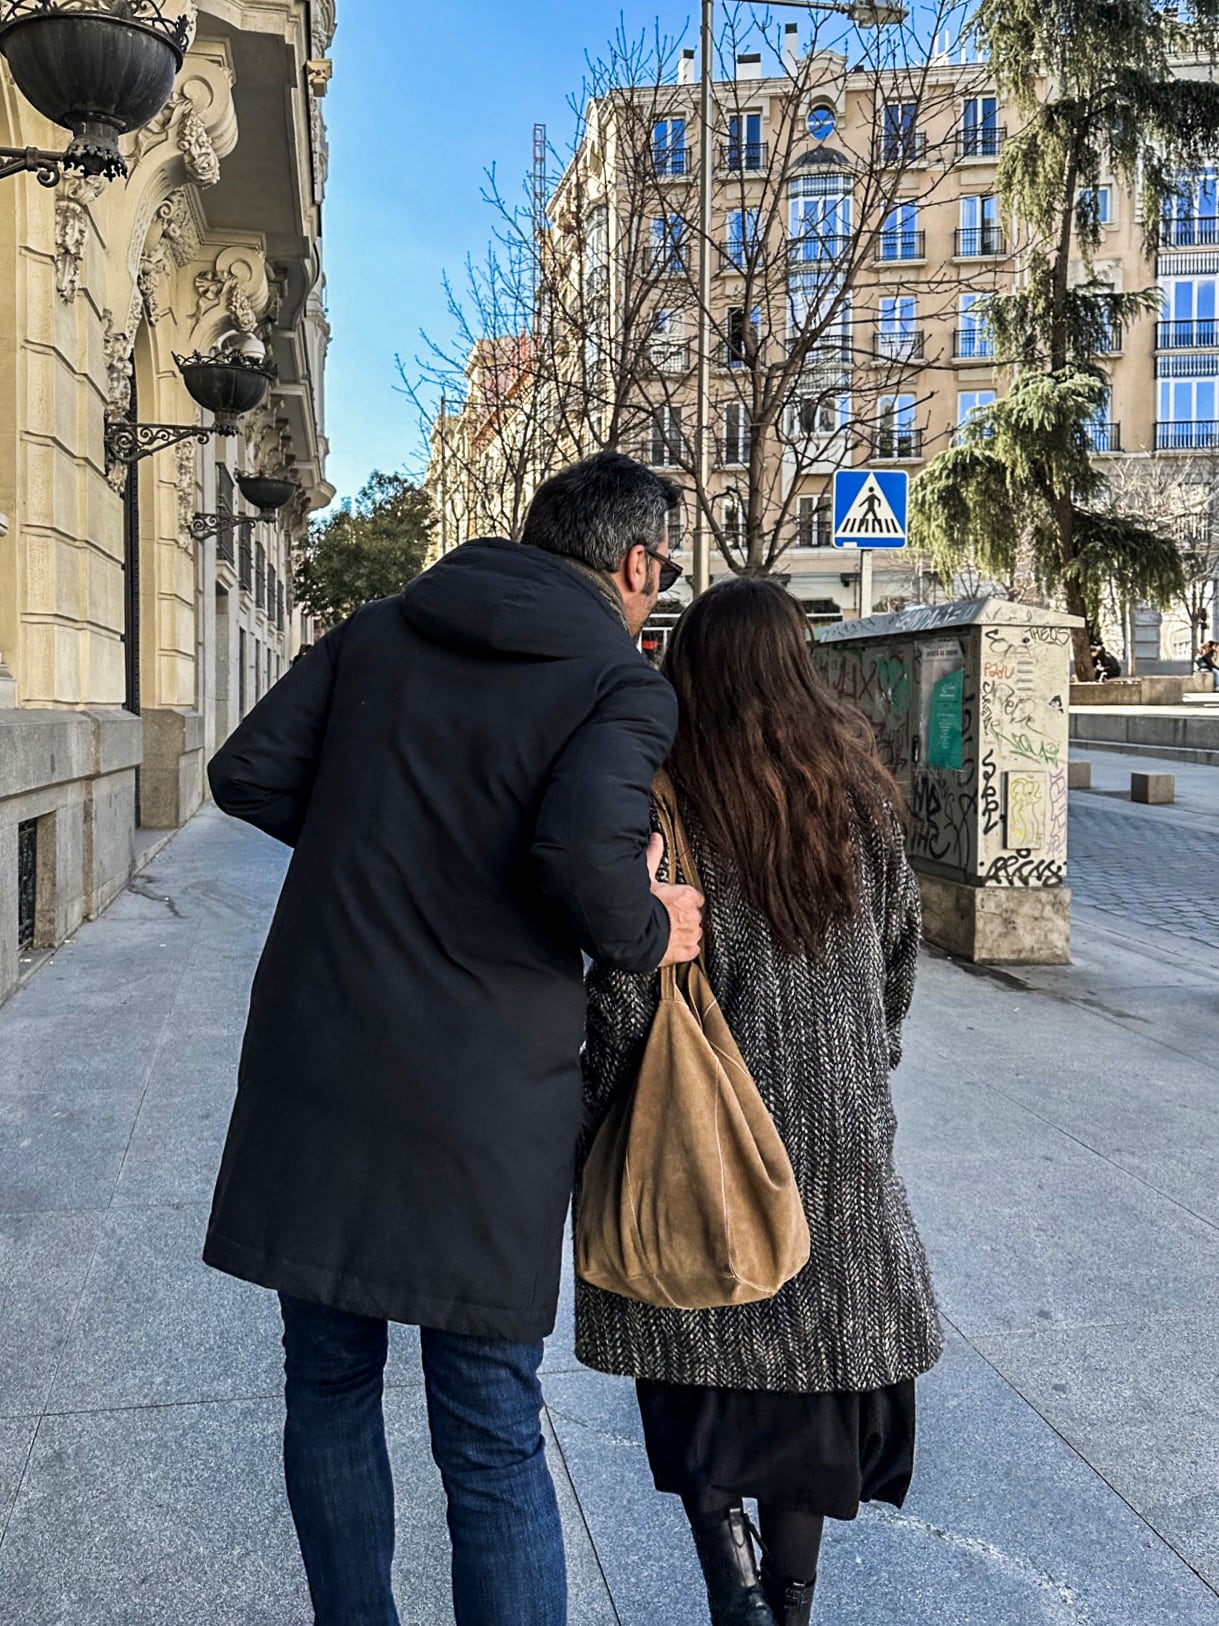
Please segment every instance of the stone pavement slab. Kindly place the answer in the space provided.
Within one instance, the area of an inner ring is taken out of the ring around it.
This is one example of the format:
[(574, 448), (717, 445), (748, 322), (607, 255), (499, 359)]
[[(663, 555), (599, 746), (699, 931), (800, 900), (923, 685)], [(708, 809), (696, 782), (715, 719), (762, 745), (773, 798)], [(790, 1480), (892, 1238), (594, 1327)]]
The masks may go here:
[[(1082, 894), (1073, 967), (986, 972), (927, 955), (897, 1090), (900, 1163), (927, 1239), (950, 1332), (947, 1358), (922, 1386), (919, 1470), (905, 1511), (874, 1510), (828, 1534), (820, 1618), (846, 1626), (1219, 1626), (1219, 1444), (1213, 1383), (1219, 1310), (1219, 1222), (1211, 1179), (1219, 1160), (1219, 1094), (1201, 1057), (1214, 1056), (1219, 1010), (1208, 946), (1150, 924), (1103, 894), (1116, 884), (1084, 837), (1072, 878)], [(271, 1296), (206, 1272), (197, 1257), (234, 1078), (250, 978), (285, 861), (275, 845), (207, 811), (176, 839), (104, 919), (88, 927), (0, 1011), (0, 1621), (11, 1626), (304, 1626), (310, 1615), (280, 1481), (279, 1329)], [(696, 1626), (706, 1612), (680, 1507), (651, 1489), (631, 1384), (580, 1370), (572, 1355), (570, 1269), (544, 1372), (551, 1445), (568, 1540), (575, 1626)], [(416, 1332), (394, 1329), (386, 1399), (400, 1513), (398, 1588), (405, 1626), (450, 1622), (442, 1497), (427, 1447)], [(1118, 811), (1131, 865), (1210, 817), (1187, 803)], [(1102, 787), (1082, 811), (1112, 812)]]

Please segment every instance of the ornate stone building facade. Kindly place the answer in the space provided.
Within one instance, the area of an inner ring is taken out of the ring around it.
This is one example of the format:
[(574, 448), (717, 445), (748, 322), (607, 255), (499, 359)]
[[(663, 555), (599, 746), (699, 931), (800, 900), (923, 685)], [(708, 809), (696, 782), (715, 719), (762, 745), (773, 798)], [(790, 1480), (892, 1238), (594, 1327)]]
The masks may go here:
[[(329, 332), (322, 299), (321, 217), (328, 156), (321, 103), (329, 78), (335, 0), (199, 0), (192, 44), (170, 101), (152, 124), (122, 142), (130, 177), (110, 183), (71, 178), (48, 190), (29, 174), (5, 181), (0, 220), (0, 1000), (18, 983), (24, 957), (56, 945), (124, 888), (156, 832), (178, 827), (201, 805), (206, 757), (284, 670), (303, 632), (291, 601), (291, 554), (312, 510), (328, 502), (322, 386)], [(270, 357), (277, 375), (265, 400), (232, 437), (180, 443), (128, 467), (107, 465), (107, 421), (208, 426), (186, 390), (174, 358), (225, 344)], [(195, 515), (244, 514), (236, 474), (283, 476), (300, 490), (278, 517), (198, 539), (190, 533)], [(67, 138), (25, 103), (0, 62), (0, 145), (62, 149)]]

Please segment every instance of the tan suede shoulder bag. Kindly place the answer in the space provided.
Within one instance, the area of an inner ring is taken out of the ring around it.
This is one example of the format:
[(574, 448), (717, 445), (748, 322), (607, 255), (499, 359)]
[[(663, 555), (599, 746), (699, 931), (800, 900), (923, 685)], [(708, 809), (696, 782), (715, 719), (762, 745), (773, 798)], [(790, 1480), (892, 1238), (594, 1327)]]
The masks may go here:
[[(664, 1309), (691, 1310), (742, 1304), (770, 1298), (808, 1263), (811, 1237), (787, 1151), (730, 1032), (701, 959), (689, 965), (661, 970), (661, 993), (636, 1084), (612, 1108), (594, 1140), (584, 1172), (576, 1225), (576, 1270), (582, 1280), (621, 1296)], [(653, 786), (672, 877), (699, 888), (700, 882), (668, 774), (661, 773)]]

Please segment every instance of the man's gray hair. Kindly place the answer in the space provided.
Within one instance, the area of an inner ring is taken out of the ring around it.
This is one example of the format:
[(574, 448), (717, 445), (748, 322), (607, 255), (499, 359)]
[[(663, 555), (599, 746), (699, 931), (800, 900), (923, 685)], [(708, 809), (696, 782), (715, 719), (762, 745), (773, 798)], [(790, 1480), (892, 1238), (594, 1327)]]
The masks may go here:
[(606, 451), (573, 465), (544, 482), (535, 496), (525, 521), (522, 542), (552, 553), (571, 558), (599, 571), (615, 572), (631, 548), (641, 545), (654, 550), (663, 538), (669, 513), (680, 505), (681, 493), (676, 483), (624, 454)]

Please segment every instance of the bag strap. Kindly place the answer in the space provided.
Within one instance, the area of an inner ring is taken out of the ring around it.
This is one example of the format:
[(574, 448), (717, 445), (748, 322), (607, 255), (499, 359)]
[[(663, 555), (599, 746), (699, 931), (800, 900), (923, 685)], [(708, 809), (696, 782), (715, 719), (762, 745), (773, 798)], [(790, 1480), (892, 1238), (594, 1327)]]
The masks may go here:
[[(678, 807), (676, 788), (667, 770), (661, 768), (653, 781), (652, 796), (656, 805), (661, 834), (665, 842), (671, 882), (685, 884), (703, 892), (698, 869)], [(678, 967), (671, 966), (661, 969), (662, 996), (674, 997), (678, 984)]]

